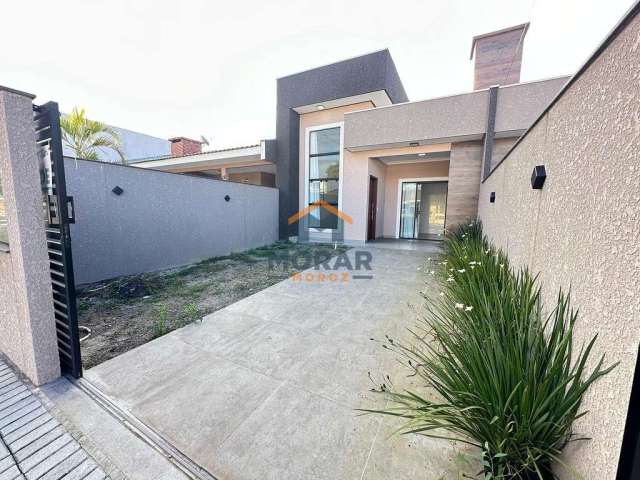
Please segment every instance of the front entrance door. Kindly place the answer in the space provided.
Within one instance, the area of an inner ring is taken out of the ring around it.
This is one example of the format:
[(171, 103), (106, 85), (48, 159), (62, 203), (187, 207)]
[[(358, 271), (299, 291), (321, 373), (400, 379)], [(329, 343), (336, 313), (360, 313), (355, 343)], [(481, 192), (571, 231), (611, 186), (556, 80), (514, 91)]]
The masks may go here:
[(377, 205), (377, 192), (378, 180), (375, 176), (370, 176), (369, 191), (368, 216), (368, 225), (367, 240), (375, 240), (376, 236), (376, 227)]
[(442, 240), (444, 236), (445, 218), (448, 182), (437, 181), (439, 182), (403, 182), (401, 186), (400, 224), (399, 238), (410, 239)]

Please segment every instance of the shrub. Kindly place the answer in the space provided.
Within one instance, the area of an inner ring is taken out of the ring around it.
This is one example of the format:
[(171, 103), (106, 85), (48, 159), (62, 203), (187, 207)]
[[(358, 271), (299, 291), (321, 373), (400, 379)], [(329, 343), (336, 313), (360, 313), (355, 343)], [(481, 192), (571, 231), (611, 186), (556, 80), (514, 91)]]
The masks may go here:
[(412, 340), (403, 344), (388, 338), (386, 347), (396, 352), (425, 386), (433, 388), (441, 400), (434, 403), (419, 392), (399, 390), (385, 383), (379, 388), (391, 401), (391, 408), (367, 411), (400, 417), (405, 420), (399, 431), (460, 441), (479, 448), (483, 470), (479, 475), (484, 479), (539, 480), (556, 479), (551, 469), (567, 442), (579, 439), (572, 433), (572, 422), (586, 414), (580, 407), (584, 395), (591, 384), (616, 366), (604, 367), (604, 354), (592, 370), (586, 366), (597, 336), (578, 351), (574, 351), (573, 338), (578, 312), (571, 308), (570, 295), (559, 292), (555, 306), (547, 316), (542, 313), (539, 281), (525, 269), (513, 270), (503, 252), (495, 249), (483, 236), (480, 223), (473, 223), (450, 234), (445, 241), (443, 258), (438, 273), (441, 292), (433, 298), (428, 298), (426, 311), (413, 331)]

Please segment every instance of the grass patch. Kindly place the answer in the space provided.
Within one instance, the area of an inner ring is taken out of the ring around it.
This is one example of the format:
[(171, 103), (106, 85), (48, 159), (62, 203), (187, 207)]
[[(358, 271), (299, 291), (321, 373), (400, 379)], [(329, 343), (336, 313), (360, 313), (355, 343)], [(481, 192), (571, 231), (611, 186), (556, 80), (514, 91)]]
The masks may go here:
[(190, 265), (162, 271), (122, 277), (85, 286), (78, 291), (79, 324), (92, 328), (92, 335), (82, 344), (83, 366), (89, 368), (144, 343), (190, 323), (201, 320), (204, 316), (285, 279), (296, 273), (291, 264), (285, 268), (269, 269), (269, 260), (273, 255), (282, 254), (300, 258), (310, 255), (314, 257), (331, 256), (347, 251), (348, 247), (328, 244), (298, 244), (287, 242), (276, 242), (274, 244), (224, 256), (210, 258)]

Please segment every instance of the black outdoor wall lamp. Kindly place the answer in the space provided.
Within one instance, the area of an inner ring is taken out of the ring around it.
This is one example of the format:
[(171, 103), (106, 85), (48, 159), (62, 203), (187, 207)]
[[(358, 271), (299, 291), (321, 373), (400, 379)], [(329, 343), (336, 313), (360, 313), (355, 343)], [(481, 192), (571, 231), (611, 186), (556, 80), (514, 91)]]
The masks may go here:
[(542, 189), (546, 179), (546, 170), (544, 165), (539, 165), (534, 167), (531, 178), (531, 185), (533, 189)]
[(489, 199), (490, 203), (495, 203), (496, 196), (496, 192), (495, 191), (490, 193), (490, 197)]
[(231, 198), (230, 197), (229, 195), (225, 195), (224, 200), (227, 202), (229, 202)]
[(115, 195), (119, 196), (125, 191), (119, 186), (115, 186), (112, 190), (112, 191)]

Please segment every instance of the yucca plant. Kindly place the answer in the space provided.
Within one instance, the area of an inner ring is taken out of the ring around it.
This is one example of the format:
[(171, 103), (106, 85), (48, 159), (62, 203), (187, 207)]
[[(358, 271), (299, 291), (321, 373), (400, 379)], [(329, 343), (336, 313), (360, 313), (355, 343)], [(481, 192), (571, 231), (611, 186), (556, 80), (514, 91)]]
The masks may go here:
[(104, 123), (86, 118), (85, 110), (75, 107), (70, 114), (60, 118), (61, 133), (63, 142), (72, 150), (77, 158), (89, 160), (100, 160), (99, 152), (101, 148), (105, 148), (115, 151), (120, 158), (122, 164), (127, 164), (123, 151), (120, 137), (116, 130)]
[[(597, 336), (576, 353), (573, 344), (574, 328), (579, 313), (570, 306), (570, 295), (559, 292), (554, 309), (543, 317), (538, 280), (525, 269), (514, 271), (503, 253), (493, 248), (483, 236), (481, 227), (477, 222), (449, 234), (445, 242), (445, 252), (438, 272), (441, 292), (428, 300), (426, 310), (408, 343), (387, 339), (385, 347), (397, 353), (425, 387), (423, 391), (402, 390), (387, 382), (376, 389), (388, 397), (392, 406), (383, 410), (364, 411), (404, 418), (400, 432), (454, 440), (472, 445), (479, 449), (483, 471), (477, 475), (484, 479), (533, 480), (556, 479), (551, 467), (555, 463), (562, 464), (560, 454), (567, 442), (580, 439), (572, 433), (572, 423), (586, 413), (580, 407), (584, 394), (591, 385), (616, 366), (604, 367), (604, 354), (592, 369), (586, 368)], [(433, 389), (440, 400), (434, 401), (426, 398), (426, 387)]]

